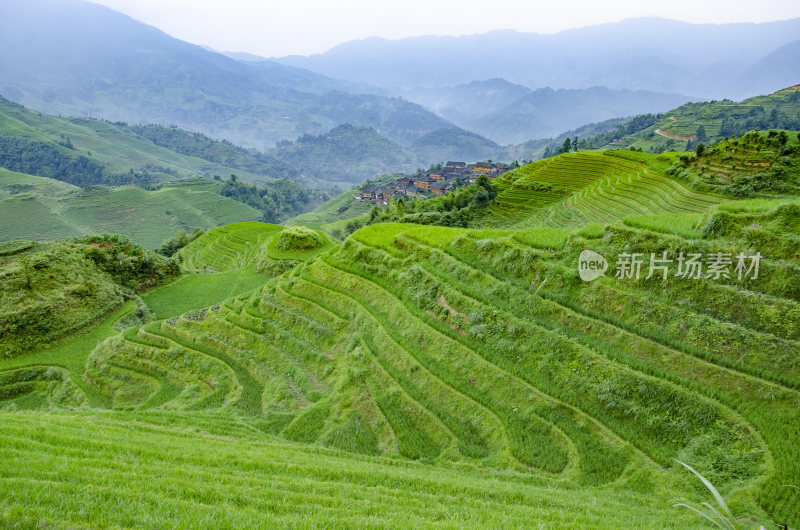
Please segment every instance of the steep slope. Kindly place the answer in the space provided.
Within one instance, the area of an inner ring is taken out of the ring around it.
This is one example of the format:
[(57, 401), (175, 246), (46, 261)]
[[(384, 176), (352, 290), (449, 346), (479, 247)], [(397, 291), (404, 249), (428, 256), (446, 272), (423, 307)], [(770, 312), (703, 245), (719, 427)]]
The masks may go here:
[(83, 158), (92, 163), (101, 165), (110, 174), (124, 174), (130, 171), (152, 175), (155, 180), (169, 180), (179, 177), (200, 175), (210, 177), (214, 175), (227, 176), (234, 172), (247, 181), (265, 180), (290, 174), (288, 166), (275, 159), (263, 154), (256, 156), (227, 143), (215, 141), (198, 134), (179, 129), (154, 125), (131, 127), (121, 124), (86, 118), (64, 118), (33, 111), (0, 96), (0, 139), (14, 139), (25, 143), (26, 151), (31, 152), (30, 143), (43, 143), (63, 156), (75, 159)]
[(134, 123), (151, 122), (177, 125), (227, 139), (238, 144), (265, 149), (281, 139), (294, 138), (305, 133), (319, 133), (345, 122), (372, 127), (397, 142), (408, 144), (423, 134), (449, 125), (446, 121), (405, 100), (368, 95), (356, 95), (343, 91), (342, 84), (323, 77), (274, 63), (242, 62), (172, 38), (158, 30), (103, 7), (78, 0), (7, 0), (0, 7), (0, 93), (33, 108), (55, 114), (88, 115)]
[[(618, 263), (626, 252), (712, 252), (742, 238), (751, 222), (761, 222), (777, 240), (799, 236), (779, 221), (796, 215), (796, 205), (745, 216), (726, 233), (700, 240), (611, 225), (587, 239), (588, 232), (541, 230), (466, 230), (403, 224), (370, 226), (354, 234), (340, 249), (325, 254), (252, 292), (201, 311), (132, 328), (79, 355), (87, 361), (52, 376), (53, 385), (14, 386), (25, 380), (44, 381), (37, 371), (48, 362), (36, 357), (37, 368), (1, 362), (3, 388), (20, 388), (2, 403), (4, 407), (30, 408), (87, 403), (116, 410), (91, 428), (111, 434), (117, 421), (196, 428), (237, 447), (246, 443), (266, 450), (267, 435), (279, 435), (286, 442), (319, 445), (342, 452), (314, 449), (318, 455), (394, 456), (398, 466), (417, 459), (436, 477), (441, 470), (478, 469), (489, 478), (498, 472), (524, 489), (524, 483), (571, 489), (559, 506), (593, 492), (602, 513), (622, 490), (648, 501), (631, 506), (635, 518), (643, 506), (663, 507), (702, 496), (672, 459), (689, 461), (736, 501), (734, 509), (764, 520), (763, 509), (776, 521), (796, 524), (797, 493), (780, 485), (797, 483), (798, 418), (800, 377), (791, 352), (797, 351), (800, 292), (788, 280), (800, 262), (765, 240), (745, 239), (736, 249), (763, 252), (759, 278), (651, 281), (606, 277), (587, 284), (577, 278), (578, 255), (587, 247)], [(40, 508), (49, 517), (64, 517), (56, 502), (68, 487), (58, 478)], [(658, 514), (659, 526), (692, 524), (690, 516), (668, 509)], [(54, 416), (26, 413), (26, 422), (50, 421), (69, 430), (72, 413)], [(173, 427), (155, 427), (157, 446), (171, 443)], [(230, 480), (242, 479), (241, 457), (228, 464)], [(592, 512), (586, 524), (602, 527), (615, 519)], [(338, 522), (353, 512), (333, 505), (327, 515)], [(28, 506), (33, 490), (21, 489), (13, 502)], [(549, 517), (556, 520), (567, 508), (548, 506)], [(171, 491), (164, 502), (178, 502), (188, 494)], [(28, 431), (16, 421), (13, 437), (25, 437)], [(350, 465), (341, 459), (344, 476), (353, 477)], [(88, 451), (100, 458), (105, 449), (95, 445)], [(150, 452), (148, 469), (162, 459)], [(777, 327), (771, 315), (785, 315)]]
[(196, 227), (206, 229), (233, 222), (258, 220), (263, 215), (259, 210), (219, 194), (220, 185), (203, 179), (184, 184), (166, 185), (155, 192), (129, 186), (116, 188), (94, 187), (83, 190), (73, 187), (65, 187), (49, 179), (0, 170), (0, 240), (26, 239), (49, 240), (103, 232), (119, 233), (150, 249), (158, 248), (164, 240), (173, 236), (180, 230), (190, 231)]
[[(659, 152), (666, 149), (674, 151), (693, 150), (700, 141), (707, 145), (732, 135), (741, 135), (755, 129), (777, 129), (800, 130), (800, 87), (791, 86), (767, 95), (760, 95), (736, 102), (730, 100), (690, 103), (658, 115), (641, 115), (620, 124), (614, 129), (590, 137), (581, 136), (581, 148), (594, 149), (605, 147), (635, 147), (646, 151)], [(552, 148), (561, 145), (558, 140), (549, 144)]]
[(677, 158), (619, 151), (569, 153), (537, 162), (512, 171), (494, 181), (500, 193), (480, 222), (493, 226), (581, 226), (593, 222), (618, 222), (631, 215), (647, 215), (673, 213), (702, 213), (722, 201), (720, 197), (687, 189), (684, 184), (667, 175), (667, 170)]

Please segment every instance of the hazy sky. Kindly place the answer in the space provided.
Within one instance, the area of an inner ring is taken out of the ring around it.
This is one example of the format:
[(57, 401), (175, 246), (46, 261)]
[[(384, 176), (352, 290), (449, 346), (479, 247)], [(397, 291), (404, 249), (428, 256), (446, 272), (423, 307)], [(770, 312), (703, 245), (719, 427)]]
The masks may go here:
[(373, 36), (395, 39), (415, 35), (458, 35), (478, 33), (499, 29), (551, 33), (569, 28), (644, 16), (657, 16), (696, 23), (761, 22), (800, 17), (800, 3), (796, 0), (712, 0), (669, 0), (656, 3), (639, 0), (550, 0), (543, 2), (516, 0), (496, 0), (477, 2), (466, 0), (266, 0), (92, 0), (159, 28), (177, 38), (223, 51), (243, 51), (268, 57), (322, 52), (342, 42)]

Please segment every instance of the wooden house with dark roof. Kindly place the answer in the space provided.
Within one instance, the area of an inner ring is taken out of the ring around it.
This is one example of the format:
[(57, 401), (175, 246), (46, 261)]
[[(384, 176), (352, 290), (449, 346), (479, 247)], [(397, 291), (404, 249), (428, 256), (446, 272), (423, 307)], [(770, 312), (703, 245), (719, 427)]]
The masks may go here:
[(446, 164), (445, 169), (466, 169), (466, 163), (462, 162), (460, 162), (448, 161)]
[(486, 161), (481, 161), (483, 162), (478, 162), (474, 164), (473, 169), (475, 171), (479, 171), (484, 173), (488, 173), (492, 171), (495, 167), (493, 163)]
[(419, 175), (414, 178), (414, 185), (423, 190), (429, 190), (432, 183), (436, 181), (427, 175)]
[(450, 188), (451, 184), (447, 182), (435, 182), (431, 184), (430, 188), (435, 195), (442, 195), (446, 193)]
[(387, 186), (384, 186), (377, 189), (375, 193), (376, 200), (380, 202), (387, 201), (390, 199), (394, 191), (393, 189)]
[(367, 185), (360, 189), (360, 195), (362, 199), (367, 200), (371, 200), (375, 198), (375, 193), (378, 187), (374, 185)]

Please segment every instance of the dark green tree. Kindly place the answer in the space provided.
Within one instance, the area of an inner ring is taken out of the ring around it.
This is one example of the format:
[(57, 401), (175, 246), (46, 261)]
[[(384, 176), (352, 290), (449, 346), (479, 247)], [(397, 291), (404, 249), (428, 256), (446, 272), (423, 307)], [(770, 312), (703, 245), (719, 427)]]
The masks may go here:
[(696, 152), (697, 157), (701, 157), (703, 154), (705, 150), (705, 146), (703, 143), (699, 143), (696, 148), (695, 152)]

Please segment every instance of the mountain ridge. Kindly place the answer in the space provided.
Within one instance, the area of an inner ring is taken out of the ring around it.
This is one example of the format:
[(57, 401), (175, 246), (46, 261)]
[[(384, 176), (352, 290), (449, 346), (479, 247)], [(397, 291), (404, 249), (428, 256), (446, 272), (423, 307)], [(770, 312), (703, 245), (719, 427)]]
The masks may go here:
[[(653, 17), (628, 19), (618, 22), (565, 30), (554, 34), (538, 34), (506, 30), (460, 36), (425, 36), (391, 40), (376, 37), (343, 43), (321, 54), (275, 58), (285, 64), (304, 67), (323, 74), (385, 86), (409, 87), (415, 78), (418, 86), (449, 86), (492, 77), (502, 77), (513, 83), (534, 87), (583, 88), (591, 85), (681, 93), (700, 98), (743, 97), (755, 87), (758, 91), (770, 90), (769, 86), (742, 86), (739, 78), (748, 64), (753, 64), (781, 46), (795, 40), (800, 31), (800, 18), (765, 23), (695, 24)], [(739, 67), (739, 71), (731, 71), (730, 65)], [(717, 77), (705, 77), (713, 70)], [(787, 85), (784, 78), (779, 85)], [(730, 81), (731, 87), (723, 89)]]
[(55, 114), (89, 115), (119, 122), (173, 124), (263, 150), (282, 139), (292, 139), (306, 133), (319, 134), (347, 121), (373, 128), (397, 142), (408, 145), (423, 134), (452, 125), (418, 105), (396, 98), (348, 92), (354, 85), (271, 61), (243, 62), (173, 38), (158, 29), (104, 7), (76, 0), (65, 2), (7, 0), (0, 7), (0, 93), (35, 109)]

